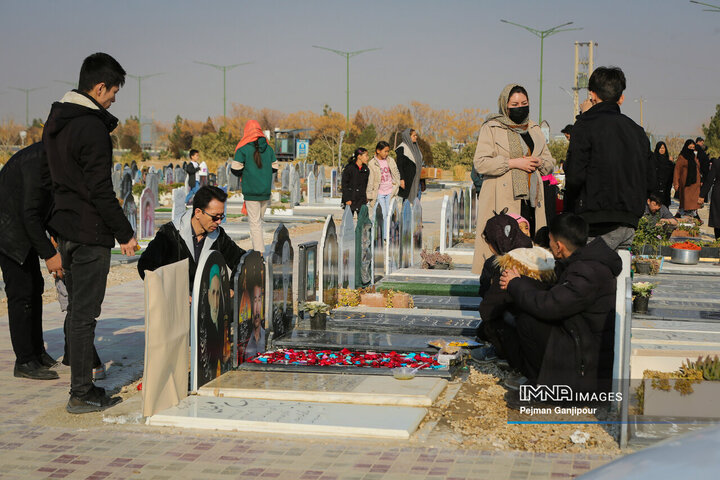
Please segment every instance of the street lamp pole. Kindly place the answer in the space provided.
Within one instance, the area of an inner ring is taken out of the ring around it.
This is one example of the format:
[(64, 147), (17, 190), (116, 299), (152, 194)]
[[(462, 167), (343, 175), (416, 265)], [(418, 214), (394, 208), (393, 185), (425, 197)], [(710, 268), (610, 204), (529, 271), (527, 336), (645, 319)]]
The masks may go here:
[(164, 74), (162, 73), (154, 73), (152, 74), (140, 75), (136, 75), (128, 74), (129, 77), (137, 79), (138, 83), (138, 127), (139, 131), (138, 138), (138, 144), (142, 152), (142, 134), (141, 111), (141, 84), (142, 80)]
[(540, 80), (539, 103), (539, 118), (538, 123), (542, 123), (542, 117), (543, 69), (544, 41), (545, 38), (554, 34), (566, 31), (579, 30), (583, 28), (561, 28), (573, 24), (573, 22), (569, 22), (544, 30), (539, 30), (523, 25), (501, 19), (501, 22), (516, 26), (524, 29), (532, 33), (541, 39), (540, 50)]
[(228, 65), (218, 65), (200, 61), (194, 61), (194, 63), (200, 64), (212, 67), (222, 71), (223, 75), (223, 118), (226, 123), (226, 75), (227, 71), (242, 65), (247, 65), (253, 62), (246, 62), (238, 64)]
[(25, 88), (13, 87), (9, 87), (9, 88), (20, 91), (25, 92), (26, 96), (26, 126), (30, 127), (29, 120), (29, 93), (38, 90), (45, 88), (46, 87), (39, 87), (27, 89)]
[(702, 2), (694, 0), (690, 0), (690, 3), (693, 3), (708, 7), (710, 8), (703, 9), (705, 10), (703, 11), (716, 12), (720, 12), (720, 6), (715, 5)]
[(346, 83), (347, 87), (346, 92), (346, 131), (349, 132), (349, 127), (350, 123), (349, 116), (349, 100), (350, 96), (349, 79), (349, 59), (362, 53), (376, 50), (380, 50), (382, 48), (373, 48), (354, 51), (345, 51), (328, 48), (326, 47), (313, 45), (313, 48), (321, 49), (335, 53), (346, 58)]

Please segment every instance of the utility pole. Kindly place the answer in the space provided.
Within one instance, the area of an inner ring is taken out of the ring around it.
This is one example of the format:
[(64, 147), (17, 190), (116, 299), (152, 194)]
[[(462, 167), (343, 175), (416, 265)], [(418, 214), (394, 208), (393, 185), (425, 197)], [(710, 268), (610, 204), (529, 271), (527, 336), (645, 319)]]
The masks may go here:
[(643, 104), (647, 100), (642, 97), (637, 98), (633, 101), (639, 103), (640, 109), (640, 126), (644, 128), (643, 108)]
[(539, 117), (538, 124), (542, 123), (542, 96), (543, 88), (542, 90), (543, 78), (543, 63), (544, 39), (554, 34), (566, 31), (579, 30), (583, 28), (561, 28), (573, 24), (573, 22), (569, 22), (544, 30), (539, 30), (523, 25), (501, 19), (501, 22), (516, 26), (524, 29), (539, 37), (541, 41), (540, 46), (540, 80), (539, 103)]
[[(575, 42), (574, 82), (573, 87), (574, 94), (573, 97), (574, 102), (573, 119), (579, 113), (580, 97), (580, 91), (588, 88), (589, 79), (594, 69), (594, 47), (598, 45), (596, 42), (591, 41), (589, 42)], [(581, 49), (584, 55), (581, 58)], [(587, 47), (587, 53), (584, 52)]]
[(379, 50), (381, 48), (373, 48), (348, 52), (329, 48), (326, 47), (313, 45), (313, 48), (323, 49), (337, 54), (346, 58), (346, 79), (347, 83), (346, 98), (346, 131), (349, 132), (350, 121), (349, 118), (349, 100), (350, 96), (349, 77), (349, 62), (350, 58), (369, 51)]
[(254, 62), (246, 62), (238, 64), (228, 65), (218, 65), (200, 61), (194, 61), (194, 63), (200, 64), (212, 67), (222, 71), (223, 77), (223, 115), (224, 123), (226, 123), (226, 74), (228, 70), (231, 70), (239, 66), (246, 65)]
[(154, 73), (152, 74), (140, 75), (136, 75), (128, 74), (129, 77), (137, 79), (138, 83), (138, 127), (139, 131), (138, 138), (138, 144), (142, 152), (142, 132), (141, 109), (141, 84), (142, 80), (164, 74), (162, 73)]
[(701, 2), (693, 0), (690, 0), (690, 3), (693, 3), (708, 7), (710, 8), (703, 9), (704, 11), (715, 12), (720, 12), (720, 6), (715, 5)]
[(10, 87), (8, 88), (20, 91), (25, 92), (26, 96), (26, 126), (30, 127), (29, 118), (29, 93), (45, 88), (46, 87), (39, 87), (27, 89), (25, 88), (14, 87)]

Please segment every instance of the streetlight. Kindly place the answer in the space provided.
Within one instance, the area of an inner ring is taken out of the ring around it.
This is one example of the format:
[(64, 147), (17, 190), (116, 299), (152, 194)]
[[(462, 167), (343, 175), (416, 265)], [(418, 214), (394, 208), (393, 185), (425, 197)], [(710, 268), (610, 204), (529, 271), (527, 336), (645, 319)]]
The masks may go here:
[(720, 12), (720, 6), (715, 5), (701, 2), (694, 0), (690, 0), (690, 3), (693, 3), (708, 7), (710, 8), (703, 9), (705, 10), (703, 11), (716, 12)]
[(223, 75), (223, 117), (226, 123), (226, 72), (236, 67), (249, 64), (254, 62), (246, 62), (238, 64), (230, 65), (218, 65), (200, 61), (194, 61), (194, 63), (200, 64), (212, 67), (222, 71)]
[(129, 77), (134, 78), (138, 80), (138, 127), (139, 131), (138, 140), (138, 144), (142, 152), (142, 136), (141, 113), (141, 84), (142, 80), (164, 74), (162, 73), (152, 73), (154, 74), (140, 75), (134, 75), (128, 74)]
[(635, 99), (634, 102), (639, 103), (640, 109), (640, 126), (644, 128), (643, 119), (643, 108), (644, 102), (648, 101), (645, 98), (641, 97), (639, 99)]
[(46, 87), (39, 87), (28, 89), (16, 87), (10, 87), (8, 88), (20, 91), (25, 92), (26, 96), (26, 126), (30, 126), (29, 119), (29, 93), (35, 91), (45, 88)]
[(513, 25), (524, 29), (532, 33), (541, 39), (540, 58), (540, 82), (539, 105), (539, 118), (538, 123), (542, 123), (542, 98), (543, 66), (543, 61), (544, 39), (547, 37), (560, 32), (576, 30), (580, 30), (583, 28), (561, 28), (573, 24), (573, 22), (569, 22), (544, 30), (539, 30), (526, 26), (505, 20), (501, 19), (501, 22)]
[(313, 48), (323, 49), (337, 54), (346, 58), (346, 78), (347, 82), (346, 99), (346, 131), (350, 132), (349, 131), (349, 127), (350, 123), (349, 118), (349, 99), (350, 95), (349, 80), (349, 59), (362, 53), (382, 49), (380, 48), (373, 48), (355, 51), (348, 52), (329, 48), (326, 47), (313, 45)]
[(64, 84), (70, 86), (74, 89), (78, 88), (77, 87), (77, 82), (73, 82), (62, 80), (54, 80), (55, 82)]

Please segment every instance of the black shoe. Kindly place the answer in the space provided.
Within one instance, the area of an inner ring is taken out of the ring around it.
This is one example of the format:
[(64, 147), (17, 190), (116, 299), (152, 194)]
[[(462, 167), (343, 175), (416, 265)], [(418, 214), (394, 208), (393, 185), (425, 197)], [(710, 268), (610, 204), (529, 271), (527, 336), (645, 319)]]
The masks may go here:
[(493, 345), (481, 347), (471, 350), (470, 355), (471, 360), (477, 363), (482, 364), (493, 362), (497, 361), (499, 358)]
[(67, 411), (72, 414), (81, 414), (102, 411), (119, 403), (122, 401), (120, 397), (111, 397), (107, 396), (104, 389), (93, 386), (89, 393), (82, 397), (71, 395), (66, 407)]
[(53, 368), (58, 366), (59, 365), (57, 361), (51, 356), (46, 352), (44, 352), (39, 356), (38, 360), (40, 364), (48, 368)]
[(515, 375), (513, 376), (508, 376), (503, 382), (504, 387), (510, 390), (519, 391), (520, 386), (524, 385), (528, 382), (528, 378), (522, 375)]
[(38, 380), (52, 380), (60, 378), (56, 372), (52, 371), (40, 363), (36, 360), (30, 360), (32, 361), (22, 364), (16, 363), (14, 369), (14, 376), (20, 378), (26, 378)]

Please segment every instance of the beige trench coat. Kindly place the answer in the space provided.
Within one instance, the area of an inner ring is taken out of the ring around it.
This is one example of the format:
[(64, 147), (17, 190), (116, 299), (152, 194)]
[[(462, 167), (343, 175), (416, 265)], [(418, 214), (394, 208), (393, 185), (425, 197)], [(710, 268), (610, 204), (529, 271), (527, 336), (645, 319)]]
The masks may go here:
[[(374, 156), (368, 163), (369, 172), (368, 184), (366, 190), (366, 194), (369, 209), (373, 206), (377, 199), (380, 184), (381, 174), (379, 162)], [(398, 194), (400, 181), (400, 174), (395, 159), (390, 156), (386, 158), (391, 175), (393, 187), (390, 199)]]
[[(477, 218), (475, 247), (472, 270), (473, 273), (480, 274), (486, 259), (492, 255), (490, 250), (482, 235), (487, 220), (493, 215), (493, 211), (499, 212), (507, 206), (508, 212), (520, 215), (521, 202), (513, 197), (511, 172), (508, 163), (510, 158), (507, 131), (498, 121), (489, 121), (482, 126), (479, 134), (477, 146), (473, 161), (474, 169), (485, 177), (479, 194)], [(546, 144), (544, 136), (539, 126), (535, 122), (530, 122), (529, 131), (534, 144), (532, 155), (540, 159), (542, 163), (539, 169), (541, 176), (548, 175), (554, 170), (555, 162)], [(543, 189), (540, 189), (541, 203), (535, 210), (536, 222), (536, 230), (546, 225)]]

